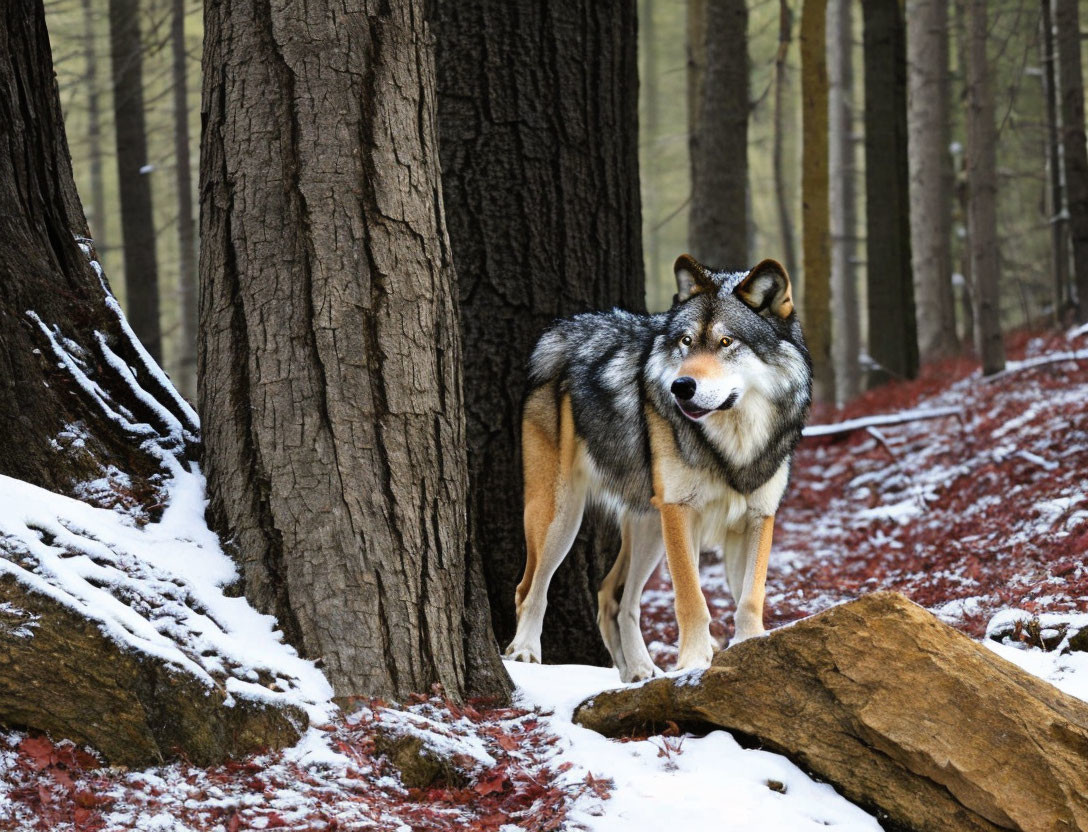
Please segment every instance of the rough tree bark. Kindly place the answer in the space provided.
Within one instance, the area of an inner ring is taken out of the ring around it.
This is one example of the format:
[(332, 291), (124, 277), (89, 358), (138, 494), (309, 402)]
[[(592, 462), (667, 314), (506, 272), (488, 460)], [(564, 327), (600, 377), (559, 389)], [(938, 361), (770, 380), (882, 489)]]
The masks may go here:
[(197, 250), (195, 224), (193, 214), (189, 130), (187, 55), (185, 34), (186, 0), (172, 0), (171, 36), (174, 137), (178, 207), (179, 283), (181, 322), (177, 386), (189, 400), (195, 400), (196, 390), (197, 294)]
[[(514, 591), (524, 566), (523, 512), (520, 461), (520, 409), (526, 381), (526, 362), (537, 337), (557, 316), (616, 306), (636, 310), (644, 308), (638, 168), (636, 17), (634, 0), (604, 5), (586, 0), (537, 3), (496, 0), (442, 0), (437, 12), (440, 128), (445, 204), (459, 280), (465, 355), (465, 377), (470, 476), (470, 510), (485, 571), (495, 631), (502, 644), (515, 633)], [(553, 582), (543, 634), (543, 656), (546, 661), (608, 662), (595, 622), (596, 592), (616, 553), (619, 538), (609, 522), (590, 518)]]
[(693, 44), (693, 54), (703, 55), (702, 66), (689, 60), (689, 68), (700, 68), (692, 98), (695, 109), (689, 116), (689, 152), (692, 188), (688, 236), (690, 250), (698, 260), (723, 267), (744, 267), (749, 265), (747, 217), (749, 86), (749, 64), (747, 46), (747, 0), (707, 0), (701, 5), (703, 17), (702, 27), (689, 27), (689, 37), (701, 38), (701, 44)]
[(833, 402), (835, 397), (834, 370), (831, 357), (832, 325), (831, 319), (828, 125), (829, 111), (826, 36), (827, 0), (805, 0), (802, 10), (801, 35), (803, 146), (802, 165), (802, 230), (805, 284), (803, 297), (805, 337), (813, 362), (814, 399), (819, 402)]
[(1060, 90), (1065, 192), (1077, 298), (1076, 313), (1078, 322), (1088, 322), (1088, 150), (1086, 144), (1084, 90), (1081, 60), (1080, 32), (1078, 0), (1054, 0), (1054, 14)]
[[(127, 507), (149, 516), (162, 507), (162, 456), (169, 454), (185, 465), (195, 458), (196, 422), (124, 325), (105, 284), (79, 246), (94, 256), (72, 174), (41, 0), (18, 0), (0, 5), (0, 417), (5, 441), (0, 444), (0, 474), (102, 507), (110, 506), (109, 495), (88, 495), (81, 487), (117, 468), (126, 475), (123, 498)], [(175, 664), (125, 646), (79, 609), (75, 594), (65, 603), (41, 589), (51, 575), (41, 572), (38, 556), (15, 537), (0, 534), (0, 725), (48, 731), (54, 738), (94, 744), (112, 763), (147, 766), (179, 751), (202, 763), (221, 762), (225, 755), (296, 741), (298, 732), (279, 709), (213, 688)], [(105, 543), (95, 540), (96, 551), (79, 550), (80, 528), (63, 545), (70, 552), (102, 560)], [(6, 517), (6, 530), (31, 521), (17, 512)], [(29, 637), (13, 631), (21, 621), (34, 622)], [(55, 537), (42, 528), (41, 542), (52, 543)]]
[[(342, 4), (318, 0), (301, 9), (288, 2), (218, 0), (206, 3), (201, 176), (202, 235), (199, 376), (211, 518), (243, 564), (246, 596), (260, 609), (277, 615), (291, 642), (306, 656), (320, 658), (337, 694), (402, 696), (440, 681), (451, 696), (480, 691), (479, 677), (466, 679), (464, 633), (466, 472), (459, 322), (441, 194), (431, 37), (420, 0)], [(492, 644), (493, 671), (490, 681), (502, 680), (502, 670)], [(467, 633), (469, 641), (489, 639), (487, 631)]]
[(842, 404), (861, 393), (860, 344), (860, 322), (856, 262), (857, 253), (856, 152), (854, 125), (853, 20), (850, 0), (829, 0), (827, 23), (827, 53), (829, 93), (829, 184), (831, 251), (831, 289), (833, 336), (832, 347), (837, 403)]
[(109, 0), (109, 20), (114, 120), (116, 142), (124, 267), (126, 310), (133, 329), (155, 361), (161, 361), (161, 333), (155, 233), (150, 182), (146, 168), (148, 160), (142, 77), (143, 51), (140, 32), (140, 0)]
[(1071, 302), (1069, 287), (1069, 260), (1067, 219), (1064, 207), (1064, 193), (1058, 110), (1058, 97), (1056, 64), (1057, 60), (1053, 25), (1052, 0), (1041, 0), (1040, 39), (1040, 57), (1043, 70), (1041, 78), (1046, 107), (1048, 203), (1049, 222), (1051, 229), (1051, 252), (1053, 285), (1052, 294), (1053, 316), (1055, 325), (1061, 327)]
[(868, 386), (874, 386), (893, 378), (914, 378), (919, 367), (911, 263), (909, 207), (905, 27), (899, 0), (868, 0), (863, 4), (865, 83), (865, 134), (868, 343), (869, 354), (876, 365), (868, 374)]
[(908, 112), (910, 183), (910, 225), (919, 354), (922, 361), (932, 361), (954, 354), (958, 349), (952, 279), (951, 242), (953, 177), (950, 154), (949, 65), (948, 9), (946, 0), (908, 0), (906, 7), (908, 60)]
[(84, 31), (85, 68), (84, 77), (86, 87), (88, 162), (88, 168), (91, 193), (91, 216), (89, 224), (97, 248), (102, 250), (106, 248), (105, 231), (105, 197), (102, 170), (102, 158), (98, 70), (97, 41), (94, 10), (92, 0), (82, 0)]
[(788, 83), (786, 62), (792, 37), (793, 12), (786, 0), (779, 0), (779, 25), (778, 46), (775, 58), (772, 160), (776, 204), (784, 263), (788, 272), (796, 278), (797, 267), (792, 217), (790, 213), (786, 174), (785, 139), (788, 128), (786, 124), (787, 89)]
[(987, 52), (987, 10), (985, 0), (969, 0), (968, 10), (967, 119), (967, 166), (968, 228), (975, 313), (976, 347), (985, 375), (1004, 370), (1005, 360), (1000, 317), (1000, 281), (996, 210), (997, 188), (996, 131)]

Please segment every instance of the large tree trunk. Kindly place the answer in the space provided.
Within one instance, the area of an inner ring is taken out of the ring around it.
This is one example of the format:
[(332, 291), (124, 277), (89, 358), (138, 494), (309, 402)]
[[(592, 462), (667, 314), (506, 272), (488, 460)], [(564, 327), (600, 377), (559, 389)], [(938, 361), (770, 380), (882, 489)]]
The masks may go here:
[(909, 83), (908, 116), (910, 172), (910, 223), (919, 354), (923, 361), (932, 361), (954, 354), (958, 350), (950, 244), (953, 177), (950, 158), (949, 65), (948, 9), (946, 0), (908, 0), (906, 9)]
[(162, 361), (155, 232), (148, 164), (147, 137), (144, 111), (142, 70), (143, 52), (140, 31), (140, 0), (109, 0), (109, 21), (114, 115), (124, 260), (126, 311), (135, 332), (155, 361)]
[[(525, 562), (520, 447), (520, 407), (526, 388), (526, 363), (537, 336), (558, 316), (615, 306), (638, 310), (644, 307), (638, 168), (636, 17), (634, 0), (606, 5), (587, 0), (533, 3), (498, 0), (443, 0), (438, 6), (439, 118), (446, 212), (460, 281), (470, 475), (470, 510), (485, 571), (496, 635), (504, 643), (515, 630), (514, 592)], [(619, 539), (609, 520), (590, 518), (553, 582), (543, 636), (544, 660), (601, 663), (609, 661), (595, 624), (596, 592), (616, 553)]]
[(191, 400), (195, 400), (196, 390), (197, 294), (197, 250), (195, 224), (193, 215), (188, 108), (188, 66), (185, 34), (186, 0), (172, 0), (171, 40), (175, 162), (178, 206), (179, 284), (181, 322), (177, 385), (180, 391)]
[(850, 0), (829, 0), (827, 23), (827, 54), (829, 93), (829, 185), (831, 252), (831, 290), (833, 333), (832, 350), (837, 403), (841, 404), (857, 396), (861, 392), (860, 345), (860, 317), (857, 286), (856, 259), (857, 255), (856, 154), (854, 126), (853, 20)]
[(803, 140), (802, 175), (802, 214), (804, 270), (804, 305), (805, 337), (813, 362), (814, 399), (820, 402), (832, 402), (836, 396), (831, 352), (830, 243), (828, 145), (828, 80), (826, 54), (827, 0), (805, 0), (802, 10), (801, 35)]
[(435, 125), (435, 85), (429, 32), (420, 0), (342, 4), (311, 1), (303, 18), (290, 5), (253, 0), (216, 0), (206, 4), (201, 178), (202, 224), (199, 376), (211, 516), (244, 567), (246, 596), (261, 610), (275, 614), (302, 655), (320, 659), (338, 695), (402, 696), (439, 682), (455, 697), (467, 692), (462, 614), (465, 605), (466, 489), (460, 336), (452, 266), (443, 214)]
[(778, 218), (783, 260), (788, 272), (796, 277), (797, 268), (792, 217), (790, 212), (785, 153), (785, 140), (788, 129), (786, 122), (787, 114), (786, 110), (788, 97), (787, 58), (792, 37), (793, 14), (787, 0), (779, 0), (779, 26), (778, 43), (774, 67), (774, 89), (772, 159), (776, 209)]
[[(702, 44), (693, 45), (693, 54), (701, 54), (704, 60), (692, 99), (695, 110), (689, 116), (689, 146), (692, 194), (689, 218), (689, 246), (696, 259), (722, 267), (744, 267), (749, 265), (747, 217), (749, 84), (749, 64), (747, 46), (747, 0), (707, 0), (700, 5), (703, 14), (702, 27), (689, 27), (690, 37), (702, 39)], [(699, 64), (689, 61), (689, 69)]]
[(1088, 150), (1086, 144), (1084, 90), (1081, 61), (1080, 30), (1078, 0), (1054, 0), (1054, 18), (1057, 47), (1061, 105), (1062, 137), (1067, 208), (1077, 296), (1077, 321), (1088, 322)]
[(862, 4), (864, 27), (865, 95), (865, 161), (866, 177), (868, 350), (875, 364), (867, 380), (870, 387), (894, 378), (914, 378), (919, 366), (911, 262), (909, 207), (905, 28), (899, 0), (867, 0)]
[(1041, 0), (1040, 41), (1043, 92), (1045, 96), (1047, 136), (1046, 142), (1048, 211), (1051, 234), (1052, 301), (1054, 323), (1061, 328), (1071, 301), (1069, 287), (1069, 258), (1067, 230), (1067, 217), (1064, 208), (1064, 192), (1058, 109), (1055, 36), (1053, 24), (1052, 0)]
[(1005, 360), (1000, 318), (1000, 299), (999, 264), (996, 211), (997, 185), (996, 152), (996, 132), (987, 53), (987, 12), (985, 0), (969, 0), (968, 12), (967, 147), (968, 229), (975, 310), (976, 346), (984, 374), (991, 374), (1004, 370)]
[(105, 249), (105, 196), (102, 169), (102, 157), (98, 71), (97, 41), (94, 10), (91, 0), (82, 0), (84, 31), (85, 70), (84, 79), (86, 87), (88, 161), (88, 169), (91, 192), (91, 216), (89, 224), (97, 249)]

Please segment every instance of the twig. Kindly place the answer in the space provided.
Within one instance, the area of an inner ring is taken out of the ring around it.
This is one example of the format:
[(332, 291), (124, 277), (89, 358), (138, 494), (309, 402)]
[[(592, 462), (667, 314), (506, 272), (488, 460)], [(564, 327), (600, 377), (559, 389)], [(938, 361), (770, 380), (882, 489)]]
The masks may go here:
[(803, 430), (803, 436), (812, 437), (834, 435), (872, 427), (897, 424), (962, 415), (963, 409), (959, 407), (947, 407), (924, 410), (904, 411), (892, 414), (884, 414), (848, 420), (840, 423), (821, 425), (810, 425)]

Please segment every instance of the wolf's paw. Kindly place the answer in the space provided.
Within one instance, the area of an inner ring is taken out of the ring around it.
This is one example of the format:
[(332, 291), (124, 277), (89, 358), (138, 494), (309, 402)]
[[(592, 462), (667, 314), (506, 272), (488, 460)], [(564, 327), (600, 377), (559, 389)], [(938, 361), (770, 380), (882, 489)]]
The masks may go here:
[(676, 665), (676, 670), (704, 669), (710, 666), (713, 653), (713, 644), (708, 633), (705, 637), (681, 646)]
[(504, 656), (515, 661), (530, 663), (541, 663), (540, 648), (513, 642), (504, 650)]
[(629, 667), (625, 673), (621, 673), (621, 680), (625, 683), (632, 683), (644, 681), (654, 677), (664, 675), (662, 671), (652, 663), (646, 665), (641, 665), (633, 667)]
[(731, 647), (753, 638), (758, 638), (765, 637), (768, 633), (762, 627), (749, 629), (739, 629), (729, 643), (730, 648)]

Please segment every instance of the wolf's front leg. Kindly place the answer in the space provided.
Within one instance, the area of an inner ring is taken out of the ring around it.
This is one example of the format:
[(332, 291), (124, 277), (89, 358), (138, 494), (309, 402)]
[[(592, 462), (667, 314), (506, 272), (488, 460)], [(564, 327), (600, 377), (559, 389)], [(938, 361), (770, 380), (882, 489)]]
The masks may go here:
[(749, 512), (744, 542), (745, 556), (744, 575), (739, 596), (735, 599), (737, 607), (735, 618), (735, 634), (732, 644), (764, 634), (763, 613), (766, 575), (773, 534), (774, 516), (761, 516), (758, 512)]
[(664, 503), (659, 506), (667, 560), (675, 592), (675, 607), (679, 629), (679, 646), (677, 669), (705, 668), (710, 665), (713, 649), (713, 643), (709, 632), (710, 614), (700, 586), (697, 557), (694, 550), (691, 531), (692, 510), (686, 505)]

